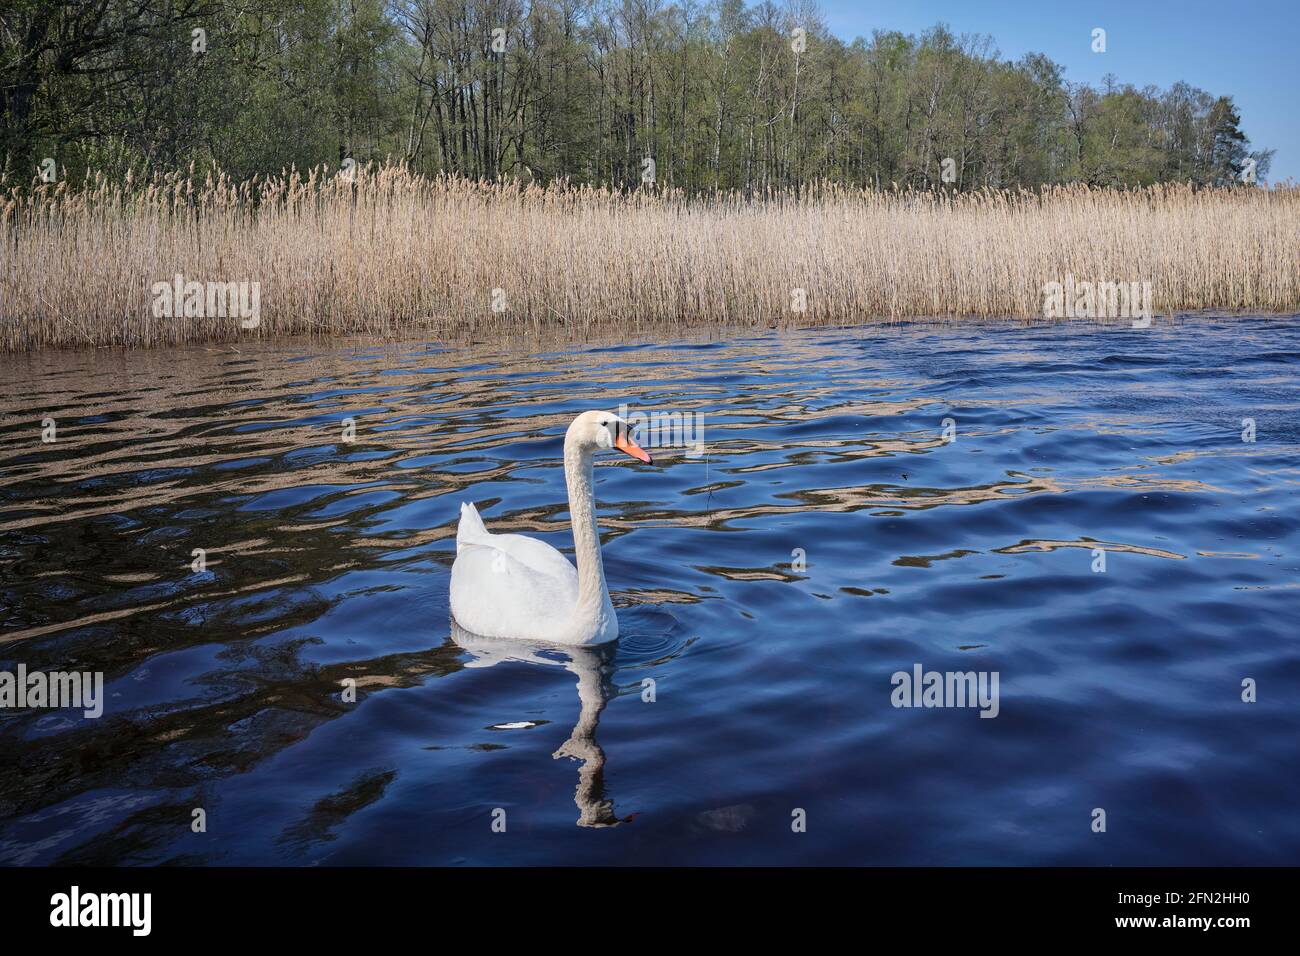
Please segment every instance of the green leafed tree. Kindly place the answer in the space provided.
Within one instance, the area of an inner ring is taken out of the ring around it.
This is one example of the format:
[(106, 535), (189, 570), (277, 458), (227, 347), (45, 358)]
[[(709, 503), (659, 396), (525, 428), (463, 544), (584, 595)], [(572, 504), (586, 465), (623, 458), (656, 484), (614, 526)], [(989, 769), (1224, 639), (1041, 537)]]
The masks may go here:
[(1080, 181), (1118, 187), (1165, 181), (1220, 185), (1264, 179), (1272, 152), (1251, 149), (1232, 99), (1175, 82), (1168, 90), (1128, 87), (1109, 77), (1101, 89), (1069, 82), (1060, 66), (1039, 53), (1006, 61), (990, 36), (955, 34), (942, 23), (918, 36), (883, 30), (847, 43), (831, 35), (812, 0), (496, 0), (7, 0), (0, 8), (0, 173), (10, 182), (30, 181), (44, 157), (54, 157), (62, 175), (218, 167), (236, 178), (345, 161), (401, 159), (422, 172), (546, 182), (557, 179), (627, 188), (738, 189), (754, 193), (827, 179), (851, 184), (964, 190)]

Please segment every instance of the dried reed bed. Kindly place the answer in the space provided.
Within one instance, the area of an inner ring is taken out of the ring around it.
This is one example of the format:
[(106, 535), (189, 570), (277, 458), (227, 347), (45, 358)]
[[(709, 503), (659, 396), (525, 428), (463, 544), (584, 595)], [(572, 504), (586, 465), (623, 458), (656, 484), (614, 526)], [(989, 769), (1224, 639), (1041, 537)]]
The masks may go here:
[[(490, 184), (414, 175), (398, 165), (357, 170), (353, 182), (323, 169), (234, 184), (222, 176), (167, 175), (145, 183), (38, 186), (0, 196), (0, 349), (219, 342), (290, 334), (502, 335), (544, 324), (606, 331), (761, 322), (850, 322), (882, 317), (1038, 317), (1043, 313), (1043, 285), (1071, 274), (1082, 281), (1151, 281), (1156, 311), (1217, 310), (1300, 312), (1300, 189), (1196, 190), (1175, 184), (1121, 192), (1079, 187), (953, 195), (819, 186), (801, 195), (687, 197), (662, 191), (621, 192), (585, 187)], [(260, 327), (247, 331), (236, 318), (155, 318), (151, 286), (179, 274), (187, 280), (260, 283)], [(795, 312), (794, 289), (806, 290), (806, 312)]]

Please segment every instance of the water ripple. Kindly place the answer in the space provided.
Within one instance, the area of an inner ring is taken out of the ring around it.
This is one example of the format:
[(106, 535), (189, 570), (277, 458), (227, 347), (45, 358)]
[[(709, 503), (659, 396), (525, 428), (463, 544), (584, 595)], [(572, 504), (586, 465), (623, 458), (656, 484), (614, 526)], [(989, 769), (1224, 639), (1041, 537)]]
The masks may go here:
[[(442, 347), (266, 345), (242, 351), (98, 352), (15, 356), (0, 392), (0, 667), (103, 671), (107, 704), (99, 721), (48, 710), (0, 710), (0, 863), (78, 863), (1296, 863), (1300, 603), (1300, 322), (1202, 317), (1148, 330), (987, 324), (786, 331), (712, 341)], [(601, 459), (595, 477), (607, 569), (624, 637), (602, 653), (482, 646), (449, 628), (446, 591), (459, 501), (476, 500), (490, 526), (571, 547), (559, 456), (565, 427), (579, 409), (620, 406), (703, 415), (705, 455), (657, 448), (654, 465)], [(929, 669), (998, 671), (1001, 713), (892, 708), (890, 675), (919, 663)], [(490, 813), (504, 807), (519, 839), (492, 839)], [(191, 833), (190, 810), (209, 808), (209, 834)], [(1109, 833), (1091, 833), (1092, 808), (1107, 809)], [(807, 811), (808, 833), (791, 836), (792, 809)], [(1241, 702), (1242, 679), (1257, 682), (1258, 703)], [(45, 418), (55, 419), (57, 441), (41, 442)]]

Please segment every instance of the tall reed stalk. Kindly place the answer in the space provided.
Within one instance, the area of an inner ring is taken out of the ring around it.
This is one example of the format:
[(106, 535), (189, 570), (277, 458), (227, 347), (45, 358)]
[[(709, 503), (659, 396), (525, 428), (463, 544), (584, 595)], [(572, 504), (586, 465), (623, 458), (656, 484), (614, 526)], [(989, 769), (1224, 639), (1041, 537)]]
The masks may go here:
[[(1196, 190), (1177, 184), (1114, 192), (1078, 186), (965, 194), (860, 190), (829, 185), (756, 197), (728, 194), (693, 198), (652, 188), (630, 193), (558, 184), (546, 188), (419, 176), (392, 165), (355, 170), (354, 181), (322, 169), (236, 183), (220, 175), (169, 174), (144, 182), (43, 185), (0, 195), (0, 349), (221, 342), (287, 334), (493, 334), (541, 324), (616, 330), (667, 324), (684, 328), (750, 322), (842, 322), (901, 317), (1042, 317), (1045, 283), (1064, 280), (1149, 281), (1158, 313), (1194, 309), (1300, 312), (1300, 188)], [(248, 330), (233, 318), (155, 316), (153, 285), (178, 275), (189, 281), (259, 283), (261, 324)]]

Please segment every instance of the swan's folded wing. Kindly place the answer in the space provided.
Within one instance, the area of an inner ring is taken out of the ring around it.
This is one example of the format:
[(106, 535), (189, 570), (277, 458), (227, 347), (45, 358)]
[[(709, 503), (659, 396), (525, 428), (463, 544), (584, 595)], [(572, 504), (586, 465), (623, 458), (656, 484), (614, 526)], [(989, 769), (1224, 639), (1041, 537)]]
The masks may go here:
[(491, 535), (486, 543), (504, 552), (537, 573), (558, 578), (571, 580), (573, 591), (576, 598), (578, 580), (576, 568), (560, 551), (543, 541), (523, 535), (515, 534)]
[(483, 546), (501, 550), (539, 573), (561, 578), (572, 578), (575, 595), (577, 586), (577, 573), (572, 564), (554, 547), (542, 541), (519, 534), (494, 534), (487, 530), (475, 506), (471, 503), (462, 503), (457, 535), (457, 553), (470, 546)]
[[(516, 535), (493, 536), (492, 545), (466, 545), (459, 551), (452, 568), (450, 598), (452, 615), (460, 627), (484, 637), (547, 639), (545, 628), (566, 625), (577, 596), (577, 571), (559, 552), (542, 542)], [(503, 548), (494, 546), (503, 539), (516, 539)]]

